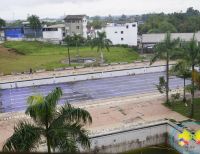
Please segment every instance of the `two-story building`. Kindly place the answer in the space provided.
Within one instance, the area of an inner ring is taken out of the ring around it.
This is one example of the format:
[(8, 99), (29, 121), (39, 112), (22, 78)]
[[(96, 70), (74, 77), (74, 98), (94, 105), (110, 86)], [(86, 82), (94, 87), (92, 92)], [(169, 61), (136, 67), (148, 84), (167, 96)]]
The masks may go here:
[(65, 27), (66, 35), (68, 35), (73, 36), (74, 34), (84, 36), (82, 37), (87, 38), (87, 22), (88, 24), (87, 16), (85, 15), (70, 15), (66, 16), (64, 20), (65, 22)]
[(111, 40), (113, 44), (114, 45), (121, 44), (125, 44), (131, 46), (137, 46), (137, 37), (138, 29), (137, 22), (133, 22), (135, 23), (130, 23), (120, 24), (112, 23), (106, 24), (108, 25), (101, 30), (101, 31), (105, 31), (106, 33), (107, 38)]

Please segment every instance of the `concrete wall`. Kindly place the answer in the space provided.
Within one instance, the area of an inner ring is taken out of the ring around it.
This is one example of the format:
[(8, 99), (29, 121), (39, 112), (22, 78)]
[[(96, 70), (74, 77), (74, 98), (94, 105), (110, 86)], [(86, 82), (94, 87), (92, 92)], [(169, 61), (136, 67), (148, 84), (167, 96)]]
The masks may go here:
[(167, 131), (168, 135), (167, 140), (168, 138), (168, 144), (172, 147), (178, 151), (183, 154), (200, 154), (200, 145), (196, 143), (195, 142), (194, 140), (190, 141), (188, 146), (182, 147), (178, 144), (178, 134), (182, 133), (183, 129), (184, 128), (179, 127), (176, 125), (172, 123), (169, 123), (168, 127), (167, 125)]
[(138, 27), (137, 29), (137, 24), (136, 22), (134, 23), (127, 23), (123, 25), (114, 25), (116, 24), (109, 25), (104, 29), (106, 33), (108, 39), (110, 39), (114, 45), (119, 44), (126, 44), (132, 46), (137, 46), (137, 35)]
[(91, 137), (91, 152), (108, 153), (118, 153), (137, 149), (154, 145), (163, 144), (167, 143), (166, 142), (166, 138), (167, 134), (166, 135), (167, 129), (167, 125), (165, 122), (161, 122), (156, 124), (143, 126), (129, 130), (122, 131), (109, 134), (99, 135), (101, 136), (95, 136)]
[(157, 121), (159, 122), (154, 122), (150, 124), (144, 124), (134, 128), (127, 130), (120, 131), (107, 134), (103, 134), (98, 136), (91, 136), (91, 152), (108, 153), (118, 153), (127, 151), (134, 150), (149, 146), (163, 144), (167, 144), (167, 143), (182, 154), (200, 154), (200, 145), (196, 144), (194, 140), (189, 143), (189, 146), (181, 147), (178, 143), (178, 134), (182, 133), (183, 129), (183, 128), (176, 125), (168, 121)]
[(39, 85), (43, 85), (59, 83), (71, 82), (87, 80), (94, 79), (106, 78), (110, 77), (114, 77), (130, 75), (140, 74), (157, 72), (161, 72), (165, 71), (166, 67), (164, 66), (156, 66), (152, 67), (144, 67), (131, 69), (114, 71), (102, 72), (90, 73), (86, 74), (72, 75), (60, 77), (52, 77), (40, 79), (31, 80), (21, 81), (14, 82), (0, 83), (0, 87), (1, 89), (5, 89), (21, 87), (35, 86)]

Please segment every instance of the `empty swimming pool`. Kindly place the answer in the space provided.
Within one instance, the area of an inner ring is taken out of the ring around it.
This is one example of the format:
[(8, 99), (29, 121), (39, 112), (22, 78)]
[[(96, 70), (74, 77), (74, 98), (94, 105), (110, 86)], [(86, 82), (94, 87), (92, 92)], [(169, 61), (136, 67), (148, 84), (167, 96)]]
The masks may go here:
[[(39, 86), (33, 87), (15, 88), (3, 90), (0, 90), (0, 113), (8, 112), (12, 112), (25, 110), (27, 105), (26, 102), (29, 96), (38, 94), (47, 95), (50, 91), (56, 87), (61, 87), (63, 91), (63, 96), (59, 103), (62, 104), (66, 102), (73, 103), (80, 102), (80, 101), (96, 99), (109, 98), (120, 96), (124, 96), (133, 95), (144, 93), (153, 92), (157, 91), (155, 84), (157, 84), (160, 76), (165, 76), (164, 72), (159, 73), (155, 73), (141, 74), (133, 76), (127, 76), (107, 78), (102, 79), (90, 80), (76, 82), (57, 84)], [(177, 78), (173, 76), (170, 80), (170, 88), (173, 89), (182, 87), (183, 83), (182, 79)], [(186, 82), (189, 83), (189, 81)]]

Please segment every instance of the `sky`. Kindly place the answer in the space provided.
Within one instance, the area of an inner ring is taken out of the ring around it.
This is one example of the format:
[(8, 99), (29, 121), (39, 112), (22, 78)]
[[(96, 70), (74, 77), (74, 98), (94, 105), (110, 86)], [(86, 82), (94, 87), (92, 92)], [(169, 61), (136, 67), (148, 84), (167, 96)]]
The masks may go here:
[(200, 10), (200, 0), (0, 0), (0, 18), (7, 20), (26, 19), (28, 15), (32, 14), (37, 15), (41, 18), (47, 18), (45, 17), (54, 18), (58, 18), (65, 15), (72, 14), (85, 14), (89, 16), (93, 16), (98, 15), (102, 16), (113, 15), (123, 15), (121, 14), (132, 15), (150, 13), (158, 13), (163, 12), (168, 13), (175, 12), (186, 11), (188, 7), (192, 7), (196, 9)]

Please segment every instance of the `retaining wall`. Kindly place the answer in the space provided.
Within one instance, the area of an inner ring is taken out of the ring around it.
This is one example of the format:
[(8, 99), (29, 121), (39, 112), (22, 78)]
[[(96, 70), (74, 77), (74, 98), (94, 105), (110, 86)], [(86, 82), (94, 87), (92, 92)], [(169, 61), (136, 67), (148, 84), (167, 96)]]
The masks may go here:
[(69, 75), (58, 77), (52, 77), (39, 79), (20, 81), (12, 82), (0, 83), (0, 89), (6, 89), (22, 87), (34, 86), (52, 84), (70, 82), (81, 81), (85, 80), (98, 79), (112, 77), (116, 77), (130, 75), (142, 74), (147, 73), (162, 72), (166, 70), (165, 64), (161, 66), (144, 67), (129, 69), (119, 70), (111, 71), (99, 72), (83, 74), (73, 75)]
[(188, 146), (182, 147), (178, 144), (178, 134), (182, 133), (183, 129), (183, 128), (176, 125), (168, 121), (161, 121), (159, 122), (154, 122), (150, 124), (146, 124), (127, 130), (120, 131), (107, 134), (104, 134), (95, 136), (91, 136), (90, 141), (91, 139), (91, 151), (89, 152), (102, 153), (117, 153), (124, 152), (150, 146), (164, 144), (168, 144), (182, 154), (200, 154), (200, 145), (196, 144), (194, 140), (191, 141)]
[(107, 134), (96, 136), (91, 137), (91, 152), (108, 153), (118, 153), (132, 150), (159, 144), (165, 144), (166, 142), (167, 123), (165, 122), (155, 124), (151, 125), (143, 126), (129, 130)]

